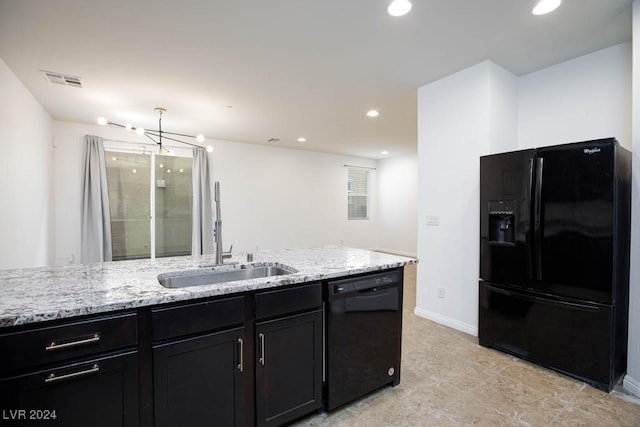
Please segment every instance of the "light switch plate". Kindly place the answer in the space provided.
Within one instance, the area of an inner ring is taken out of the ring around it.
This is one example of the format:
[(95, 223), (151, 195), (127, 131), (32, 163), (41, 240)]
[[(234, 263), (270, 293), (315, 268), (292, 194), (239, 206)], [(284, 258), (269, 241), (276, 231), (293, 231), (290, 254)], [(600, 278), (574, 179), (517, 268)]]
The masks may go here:
[(438, 215), (426, 215), (426, 225), (429, 226), (439, 226), (440, 222), (439, 217)]

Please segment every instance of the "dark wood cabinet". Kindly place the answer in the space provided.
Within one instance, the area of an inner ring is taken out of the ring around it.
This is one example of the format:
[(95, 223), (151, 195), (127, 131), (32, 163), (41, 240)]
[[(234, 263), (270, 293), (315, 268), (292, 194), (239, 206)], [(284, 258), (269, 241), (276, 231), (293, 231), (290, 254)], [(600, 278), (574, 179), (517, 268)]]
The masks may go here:
[(92, 317), (79, 321), (55, 322), (35, 327), (19, 327), (0, 335), (0, 352), (6, 360), (0, 376), (0, 397), (3, 425), (44, 425), (109, 427), (114, 426), (134, 427), (139, 425), (138, 358), (136, 347), (136, 313), (126, 313), (112, 316)]
[[(138, 391), (137, 356), (135, 352), (123, 354), (61, 366), (0, 381), (0, 399), (3, 409), (3, 417), (2, 421), (14, 425), (79, 426), (106, 427), (121, 426), (130, 427), (138, 425)], [(20, 409), (24, 412), (14, 412)]]
[(225, 298), (152, 309), (153, 337), (153, 385), (154, 425), (159, 427), (168, 426), (215, 426), (225, 427), (244, 426), (246, 422), (245, 371), (247, 363), (251, 363), (246, 354), (245, 341), (245, 296)]
[(319, 409), (322, 407), (322, 310), (318, 309), (312, 312), (294, 315), (256, 324), (256, 417), (258, 426), (279, 426)]
[(78, 358), (86, 358), (90, 356), (136, 346), (137, 334), (137, 317), (135, 312), (125, 312), (125, 313), (64, 321), (41, 324), (36, 324), (31, 327), (19, 327), (9, 332), (0, 334), (0, 348), (3, 363), (0, 364), (0, 376), (12, 372), (32, 369), (33, 367), (54, 364)]
[(256, 294), (255, 348), (256, 426), (279, 426), (322, 408), (323, 331), (322, 298), (322, 285), (318, 283), (308, 285), (269, 291)]
[(241, 426), (245, 425), (244, 380), (244, 358), (243, 353), (244, 327), (207, 334), (155, 346), (153, 350), (154, 366), (154, 383), (155, 425), (159, 427), (166, 426)]
[(215, 426), (278, 426), (322, 408), (322, 289), (320, 283), (305, 285), (227, 298), (151, 309), (153, 322), (153, 381), (154, 425), (159, 427), (182, 425)]

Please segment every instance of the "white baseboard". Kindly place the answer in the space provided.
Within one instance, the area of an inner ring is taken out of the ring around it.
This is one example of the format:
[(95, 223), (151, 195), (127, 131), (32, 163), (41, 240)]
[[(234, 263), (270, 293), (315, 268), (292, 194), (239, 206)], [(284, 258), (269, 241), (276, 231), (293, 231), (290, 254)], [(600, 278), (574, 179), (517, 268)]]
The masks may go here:
[(636, 379), (631, 378), (629, 375), (625, 375), (624, 379), (623, 380), (623, 387), (628, 391), (636, 396), (640, 397), (640, 382)]
[(421, 317), (431, 320), (435, 322), (452, 328), (471, 335), (477, 337), (478, 332), (477, 330), (477, 326), (470, 325), (448, 317), (444, 316), (440, 314), (421, 309), (417, 307), (414, 310), (414, 314)]

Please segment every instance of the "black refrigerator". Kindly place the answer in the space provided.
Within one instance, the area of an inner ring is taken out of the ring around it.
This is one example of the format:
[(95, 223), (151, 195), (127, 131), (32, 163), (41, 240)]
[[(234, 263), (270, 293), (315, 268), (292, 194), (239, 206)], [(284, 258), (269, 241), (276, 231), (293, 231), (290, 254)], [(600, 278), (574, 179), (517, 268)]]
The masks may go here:
[(577, 378), (601, 390), (610, 391), (626, 370), (627, 349), (631, 186), (631, 153), (610, 138), (484, 156), (480, 158), (480, 260), (478, 337), (481, 345), (497, 349)]

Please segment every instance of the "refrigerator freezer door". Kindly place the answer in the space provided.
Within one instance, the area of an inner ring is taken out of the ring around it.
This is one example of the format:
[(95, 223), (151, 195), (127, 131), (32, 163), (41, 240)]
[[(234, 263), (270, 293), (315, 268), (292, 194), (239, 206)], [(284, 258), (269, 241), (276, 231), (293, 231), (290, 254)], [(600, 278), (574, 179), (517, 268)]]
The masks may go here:
[(531, 206), (530, 201), (534, 175), (534, 162), (535, 149), (480, 157), (480, 278), (484, 280), (526, 288), (532, 287), (531, 237), (530, 232)]
[(575, 300), (546, 297), (533, 291), (519, 291), (480, 281), (479, 330), (479, 340), (481, 345), (498, 349), (584, 380), (593, 386), (609, 392), (624, 369), (614, 369), (611, 359), (613, 310), (610, 305), (591, 303), (581, 303)]
[(537, 280), (534, 288), (545, 293), (605, 303), (612, 303), (613, 269), (614, 198), (614, 140), (610, 139), (538, 149), (537, 171), (542, 173), (536, 177), (536, 189), (541, 191), (533, 197), (540, 203), (539, 210), (535, 208), (535, 219), (534, 272)]

